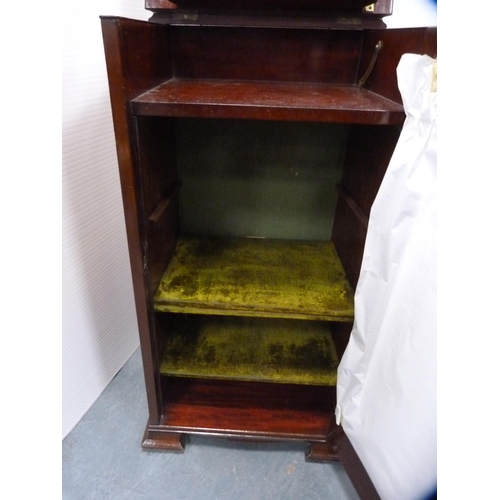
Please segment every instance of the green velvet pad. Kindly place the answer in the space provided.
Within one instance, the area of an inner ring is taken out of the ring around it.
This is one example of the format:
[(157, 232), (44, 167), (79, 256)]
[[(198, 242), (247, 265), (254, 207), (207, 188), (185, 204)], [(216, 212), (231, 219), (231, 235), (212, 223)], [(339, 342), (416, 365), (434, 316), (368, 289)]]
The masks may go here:
[(174, 253), (155, 295), (155, 311), (246, 316), (277, 318), (308, 319), (335, 321), (352, 321), (354, 314), (353, 292), (347, 280), (343, 268), (332, 243), (246, 238), (180, 238)]
[(164, 374), (180, 376), (315, 385), (336, 386), (338, 358), (331, 336), (328, 322), (251, 318), (225, 316), (179, 315), (175, 318), (173, 328), (168, 337), (166, 350), (160, 371)]

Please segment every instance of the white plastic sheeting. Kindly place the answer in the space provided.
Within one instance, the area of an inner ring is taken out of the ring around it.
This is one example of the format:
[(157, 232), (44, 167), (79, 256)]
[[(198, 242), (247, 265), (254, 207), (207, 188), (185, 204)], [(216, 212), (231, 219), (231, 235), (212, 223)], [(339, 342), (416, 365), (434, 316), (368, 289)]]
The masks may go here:
[(355, 296), (355, 322), (350, 341), (340, 364), (338, 375), (336, 417), (352, 444), (383, 500), (421, 500), (435, 489), (437, 481), (436, 421), (437, 375), (437, 233), (437, 150), (437, 92), (436, 88), (437, 62), (428, 56), (404, 54), (397, 68), (398, 83), (407, 117), (399, 141), (371, 210), (360, 276)]

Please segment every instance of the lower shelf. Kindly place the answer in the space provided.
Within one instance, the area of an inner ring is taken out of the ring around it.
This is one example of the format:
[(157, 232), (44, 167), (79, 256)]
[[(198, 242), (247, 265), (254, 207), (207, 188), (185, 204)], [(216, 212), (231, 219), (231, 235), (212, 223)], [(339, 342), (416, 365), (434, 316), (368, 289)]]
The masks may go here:
[(165, 381), (166, 402), (162, 421), (156, 430), (163, 431), (218, 435), (237, 438), (268, 439), (293, 439), (307, 441), (324, 441), (331, 431), (334, 419), (335, 395), (335, 388), (328, 387), (213, 380), (168, 377)]
[(315, 385), (335, 385), (337, 378), (337, 368), (339, 361), (331, 335), (330, 324), (326, 322), (221, 316), (187, 315), (174, 315), (173, 326), (167, 337), (167, 344), (160, 370), (162, 374), (180, 376)]

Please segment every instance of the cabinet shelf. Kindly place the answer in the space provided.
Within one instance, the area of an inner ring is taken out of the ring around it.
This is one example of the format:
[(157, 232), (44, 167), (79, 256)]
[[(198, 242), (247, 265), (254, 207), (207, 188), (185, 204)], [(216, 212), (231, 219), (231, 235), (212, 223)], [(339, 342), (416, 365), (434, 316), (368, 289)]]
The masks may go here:
[(313, 385), (336, 385), (338, 358), (331, 335), (330, 324), (326, 322), (320, 322), (217, 316), (189, 315), (177, 315), (167, 339), (167, 344), (160, 370), (163, 375), (268, 382)]
[(349, 123), (382, 124), (403, 124), (405, 117), (404, 108), (399, 104), (365, 89), (352, 85), (341, 85), (310, 83), (210, 80), (194, 80), (172, 79), (163, 83), (132, 100), (132, 110), (136, 115), (159, 116), (256, 119), (267, 120), (286, 120)]
[(156, 311), (165, 312), (273, 318), (280, 318), (348, 322), (354, 319), (354, 294), (332, 242), (291, 241), (255, 238), (182, 238), (178, 240), (172, 257), (155, 294), (154, 307)]

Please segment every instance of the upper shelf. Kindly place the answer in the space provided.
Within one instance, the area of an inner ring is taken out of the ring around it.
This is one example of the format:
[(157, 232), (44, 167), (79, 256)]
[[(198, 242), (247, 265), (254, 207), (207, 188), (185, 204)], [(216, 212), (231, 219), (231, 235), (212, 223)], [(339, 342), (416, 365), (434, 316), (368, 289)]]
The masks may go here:
[(168, 312), (296, 319), (313, 319), (331, 321), (352, 321), (354, 314), (353, 290), (350, 286), (334, 246), (331, 242), (315, 242), (246, 238), (179, 238), (175, 251), (156, 292), (154, 308), (158, 311)]
[(137, 115), (187, 117), (260, 119), (261, 120), (283, 120), (375, 124), (402, 124), (405, 118), (404, 109), (401, 105), (355, 85), (344, 85), (247, 81), (171, 79), (148, 91), (132, 100), (132, 112)]

